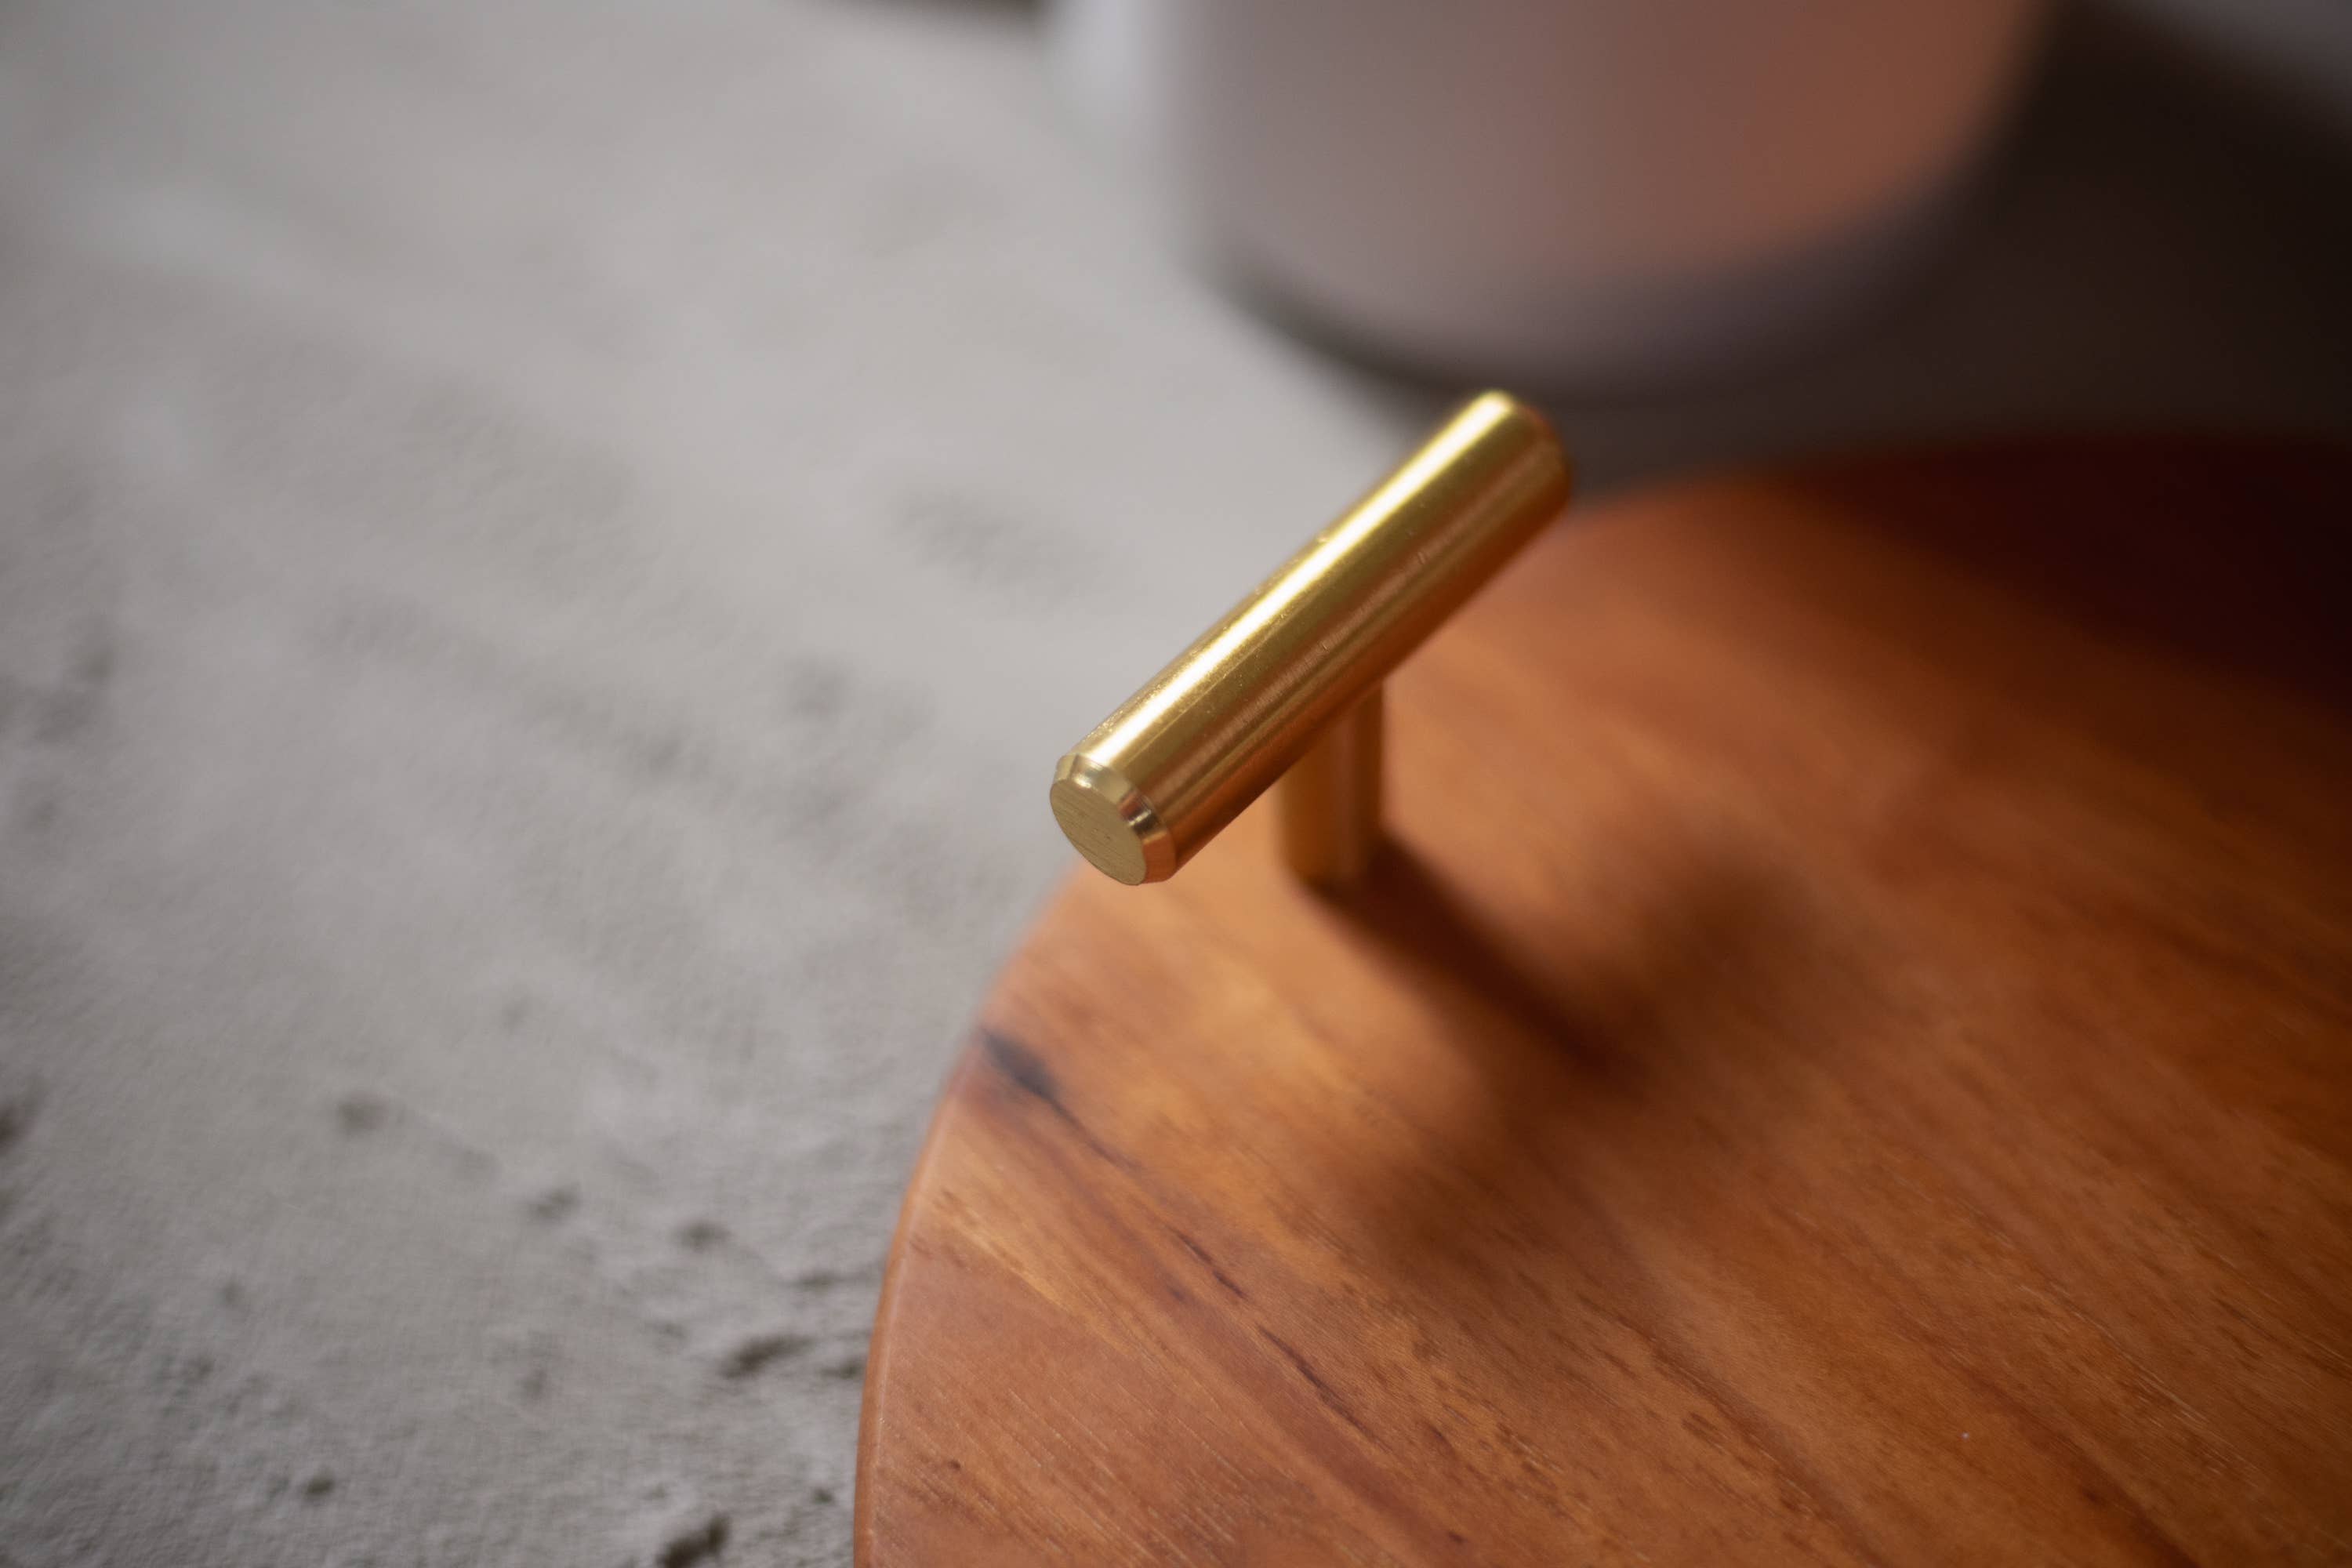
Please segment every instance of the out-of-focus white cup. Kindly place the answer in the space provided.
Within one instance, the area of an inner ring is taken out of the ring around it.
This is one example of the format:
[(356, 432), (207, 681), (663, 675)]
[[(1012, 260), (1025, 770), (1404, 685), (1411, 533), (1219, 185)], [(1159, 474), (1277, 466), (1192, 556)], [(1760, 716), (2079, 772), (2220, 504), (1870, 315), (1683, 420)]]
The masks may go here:
[(1379, 353), (1463, 372), (1554, 384), (1643, 384), (1745, 358), (1820, 331), (1876, 300), (1928, 247), (1996, 127), (2032, 55), (2045, 0), (1064, 0), (1057, 20), (1064, 59), (1082, 95), (1154, 145), (1210, 251), (1277, 303)]

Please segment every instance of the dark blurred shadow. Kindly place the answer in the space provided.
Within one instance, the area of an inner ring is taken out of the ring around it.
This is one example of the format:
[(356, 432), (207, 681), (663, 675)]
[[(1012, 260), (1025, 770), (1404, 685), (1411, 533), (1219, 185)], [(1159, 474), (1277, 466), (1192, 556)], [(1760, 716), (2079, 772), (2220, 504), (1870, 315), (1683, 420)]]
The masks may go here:
[[(1364, 883), (1326, 905), (1378, 945), (1383, 968), (1409, 982), (1450, 1054), (1475, 1070), (1483, 1090), (1448, 1111), (1444, 1163), (1352, 1194), (1381, 1215), (1375, 1231), (1402, 1268), (1443, 1267), (1456, 1288), (1493, 1263), (1465, 1245), (1466, 1215), (1482, 1226), (1574, 1224), (1561, 1215), (1578, 1127), (1596, 1136), (1676, 1102), (1686, 1085), (1724, 1076), (1717, 1053), (1734, 1036), (1703, 1022), (1721, 1012), (1781, 997), (1837, 964), (1821, 947), (1822, 934), (1761, 868), (1698, 851), (1604, 927), (1563, 916), (1507, 931), (1478, 914), (1471, 900), (1405, 843), (1384, 845)], [(1754, 1075), (1742, 1115), (1769, 1117), (1777, 1090), (1769, 1073)]]
[(1800, 466), (1785, 482), (1821, 494), (1841, 512), (1939, 554), (2080, 622), (2187, 661), (2295, 692), (2352, 713), (2352, 445), (2278, 437), (2104, 438), (2005, 444), (1992, 464), (1980, 448), (1921, 453), (1900, 467), (1864, 460)]
[(1518, 963), (1497, 934), (1484, 925), (1409, 847), (1391, 841), (1381, 845), (1362, 886), (1327, 901), (1383, 943), (1395, 965), (1433, 984), (1464, 992), (1507, 1016), (1527, 1037), (1542, 1042), (1559, 1061), (1584, 1074), (1605, 1076), (1612, 1064), (1597, 1047), (1593, 1025), (1552, 994), (1542, 976)]

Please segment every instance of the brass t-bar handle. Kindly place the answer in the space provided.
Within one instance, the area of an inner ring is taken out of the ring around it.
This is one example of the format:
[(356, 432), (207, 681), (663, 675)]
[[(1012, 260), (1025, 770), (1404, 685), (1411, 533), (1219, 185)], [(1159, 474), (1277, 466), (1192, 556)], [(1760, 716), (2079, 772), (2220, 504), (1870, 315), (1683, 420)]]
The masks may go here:
[(1382, 679), (1567, 505), (1570, 468), (1547, 419), (1512, 398), (1491, 391), (1471, 400), (1381, 483), (1331, 524), (1059, 761), (1051, 791), (1052, 810), (1069, 840), (1091, 864), (1122, 883), (1165, 880), (1279, 777), (1285, 856), (1297, 874), (1323, 886), (1342, 886), (1360, 877), (1379, 839)]

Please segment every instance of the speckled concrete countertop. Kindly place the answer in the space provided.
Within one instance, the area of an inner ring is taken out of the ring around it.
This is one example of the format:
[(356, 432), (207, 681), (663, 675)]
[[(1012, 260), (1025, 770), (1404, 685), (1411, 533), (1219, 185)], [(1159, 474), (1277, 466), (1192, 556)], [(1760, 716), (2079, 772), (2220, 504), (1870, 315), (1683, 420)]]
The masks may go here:
[[(55, 4), (0, 14), (0, 1565), (841, 1563), (865, 1338), (898, 1192), (969, 1007), (1066, 859), (1043, 804), (1052, 757), (1391, 456), (1444, 398), (1293, 343), (1204, 288), (1161, 244), (1145, 204), (1065, 123), (1017, 6), (718, 1), (677, 13), (574, 6)], [(1970, 226), (1926, 287), (1871, 331), (1771, 374), (1687, 398), (1559, 405), (1596, 485), (1799, 446), (2067, 423), (2345, 426), (2352, 411), (2352, 208), (2335, 145), (2114, 28), (2076, 23)]]

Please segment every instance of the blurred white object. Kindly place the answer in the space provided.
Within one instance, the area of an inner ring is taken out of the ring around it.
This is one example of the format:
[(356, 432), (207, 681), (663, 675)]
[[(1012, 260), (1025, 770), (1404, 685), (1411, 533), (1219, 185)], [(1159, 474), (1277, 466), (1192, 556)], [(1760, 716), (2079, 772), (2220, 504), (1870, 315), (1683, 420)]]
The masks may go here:
[(1087, 106), (1163, 155), (1211, 251), (1279, 304), (1380, 353), (1464, 372), (1556, 383), (1643, 383), (1742, 358), (1819, 331), (1877, 299), (1933, 239), (2032, 56), (2044, 0), (1065, 0), (1057, 14), (1063, 58)]
[(1064, 87), (1082, 113), (1130, 152), (1148, 158), (1157, 153), (1165, 137), (1167, 77), (1164, 0), (1055, 0), (1052, 11), (1055, 59)]

